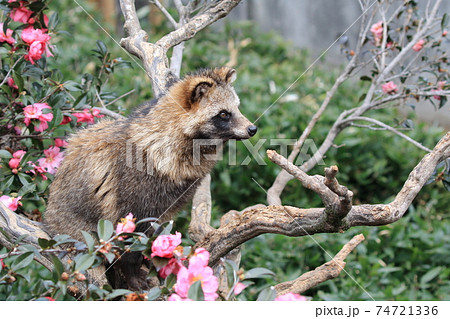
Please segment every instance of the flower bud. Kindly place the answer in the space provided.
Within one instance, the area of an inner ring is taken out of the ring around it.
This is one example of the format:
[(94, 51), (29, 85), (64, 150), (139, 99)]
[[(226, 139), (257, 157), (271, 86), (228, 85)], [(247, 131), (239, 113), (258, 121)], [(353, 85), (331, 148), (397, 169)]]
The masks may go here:
[(8, 284), (14, 283), (16, 280), (17, 279), (13, 276), (11, 276), (7, 278), (6, 281)]
[(86, 280), (86, 276), (84, 274), (77, 272), (75, 275), (75, 279), (78, 281), (84, 281)]
[(64, 281), (67, 281), (69, 278), (70, 277), (68, 273), (64, 272), (60, 275), (62, 276), (59, 278)]

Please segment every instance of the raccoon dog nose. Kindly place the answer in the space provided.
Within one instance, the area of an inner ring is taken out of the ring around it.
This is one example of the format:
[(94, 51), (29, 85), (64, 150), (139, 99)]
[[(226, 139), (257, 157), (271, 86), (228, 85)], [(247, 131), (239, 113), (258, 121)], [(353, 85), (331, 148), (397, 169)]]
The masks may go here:
[(250, 136), (254, 136), (255, 135), (257, 131), (257, 127), (254, 125), (252, 125), (247, 128), (248, 133)]

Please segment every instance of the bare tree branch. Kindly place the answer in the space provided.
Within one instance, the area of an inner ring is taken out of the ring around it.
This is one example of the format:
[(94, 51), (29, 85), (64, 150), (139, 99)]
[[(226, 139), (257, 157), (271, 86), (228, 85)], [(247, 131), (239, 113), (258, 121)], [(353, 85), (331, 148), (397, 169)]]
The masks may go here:
[(375, 124), (392, 132), (403, 138), (417, 147), (427, 152), (431, 152), (431, 150), (413, 139), (402, 133), (396, 129), (378, 120), (367, 117), (353, 117), (348, 121), (356, 121), (360, 120), (368, 122)]
[(159, 0), (151, 0), (150, 2), (154, 4), (164, 15), (167, 19), (172, 25), (175, 30), (178, 26), (178, 24), (172, 16), (160, 2)]
[(273, 233), (296, 237), (320, 233), (341, 232), (355, 226), (374, 226), (390, 224), (400, 219), (406, 211), (420, 190), (432, 174), (436, 166), (443, 160), (450, 157), (450, 132), (448, 132), (435, 147), (432, 152), (426, 155), (414, 168), (394, 201), (388, 204), (366, 205), (353, 206), (345, 217), (338, 223), (331, 223), (327, 215), (327, 208), (313, 208), (305, 209), (289, 206), (274, 206), (260, 207), (246, 211), (229, 224), (207, 234), (205, 238), (196, 244), (196, 247), (203, 247), (211, 252), (210, 262), (213, 266), (222, 257), (234, 248), (251, 239), (265, 233)]
[[(186, 21), (190, 13), (183, 7), (180, 14), (182, 14), (180, 23), (177, 23), (177, 29), (166, 35), (153, 44), (148, 42), (148, 35), (141, 27), (136, 12), (133, 0), (121, 0), (120, 3), (125, 20), (124, 26), (126, 37), (122, 39), (120, 43), (127, 51), (136, 56), (143, 62), (143, 66), (147, 74), (152, 81), (155, 96), (159, 96), (165, 92), (166, 85), (176, 78), (179, 71), (180, 62), (178, 64), (173, 62), (173, 71), (169, 68), (169, 64), (167, 56), (167, 51), (171, 48), (185, 41), (190, 39), (199, 31), (223, 17), (227, 15), (241, 0), (229, 0), (219, 1), (215, 3), (205, 11)], [(181, 61), (179, 51), (182, 52), (183, 46), (179, 46), (175, 52), (175, 56), (173, 61)]]
[[(331, 128), (326, 138), (322, 143), (318, 150), (310, 160), (299, 167), (306, 172), (313, 168), (317, 163), (318, 159), (321, 159), (332, 145), (334, 140), (341, 131), (350, 125), (352, 118), (361, 117), (364, 113), (378, 105), (397, 99), (402, 99), (402, 93), (397, 96), (380, 101), (374, 100), (374, 95), (378, 87), (394, 69), (401, 64), (411, 52), (416, 53), (411, 49), (417, 41), (423, 38), (434, 25), (437, 12), (442, 0), (437, 0), (434, 5), (423, 26), (419, 27), (419, 29), (412, 38), (390, 62), (385, 62), (386, 54), (386, 49), (387, 29), (383, 27), (383, 42), (379, 54), (369, 60), (377, 64), (380, 74), (374, 78), (361, 105), (353, 110), (345, 111), (340, 115)], [(364, 43), (370, 27), (370, 22), (377, 10), (373, 10), (372, 17), (366, 24), (362, 23), (361, 26), (358, 45), (352, 58), (341, 75), (336, 81), (331, 89), (327, 92), (327, 96), (307, 127), (297, 142), (289, 156), (289, 161), (294, 161), (303, 143), (316, 123), (318, 118), (326, 107), (339, 86), (343, 82), (341, 77), (348, 78), (356, 67), (355, 61), (361, 58), (361, 52), (359, 49)], [(281, 205), (281, 194), (287, 183), (294, 178), (285, 171), (281, 171), (268, 191), (267, 201), (269, 205)], [(403, 3), (393, 11), (393, 13), (388, 19), (384, 18), (386, 26), (390, 22), (403, 7)], [(421, 92), (425, 96), (434, 95), (430, 92)], [(378, 63), (377, 58), (378, 55), (382, 61)], [(423, 146), (419, 148), (426, 150)], [(377, 5), (381, 8), (382, 4)], [(362, 18), (366, 18), (365, 14)], [(419, 147), (415, 142), (414, 144)]]
[(11, 241), (6, 238), (4, 234), (0, 232), (0, 245), (1, 245), (7, 248), (12, 248), (13, 246), (12, 241), (16, 240), (20, 237), (25, 235), (26, 237), (23, 238), (23, 242), (28, 243), (34, 245), (38, 245), (37, 239), (40, 238), (50, 239), (50, 237), (43, 229), (41, 224), (37, 222), (32, 221), (26, 217), (16, 214), (9, 209), (0, 201), (0, 228), (6, 232), (10, 237)]
[[(317, 112), (313, 116), (311, 120), (294, 145), (293, 149), (289, 155), (288, 160), (293, 162), (299, 153), (301, 148), (317, 122), (325, 111), (334, 95), (342, 83), (348, 79), (355, 68), (364, 42), (359, 40), (355, 49), (354, 54), (342, 73), (336, 80), (332, 87), (326, 94), (326, 96)], [(285, 186), (293, 178), (285, 171), (281, 171), (277, 176), (274, 182), (268, 191), (267, 198), (268, 205), (281, 205), (281, 201), (280, 196)], [(367, 6), (362, 10), (363, 12), (359, 36), (359, 39), (364, 39), (368, 31), (365, 27), (367, 18)]]
[(194, 37), (197, 32), (201, 30), (220, 19), (224, 17), (238, 4), (239, 4), (240, 0), (225, 0), (221, 1), (218, 1), (217, 4), (211, 7), (203, 13), (196, 16), (183, 26), (176, 30), (163, 37), (155, 43), (156, 45), (161, 47), (167, 50), (172, 47), (182, 42), (190, 39)]
[(188, 231), (190, 238), (195, 242), (199, 241), (205, 237), (205, 235), (215, 229), (210, 225), (211, 217), (211, 197), (210, 188), (211, 176), (208, 174), (201, 182), (199, 186), (196, 191), (195, 195), (193, 199), (191, 215), (191, 220)]
[(355, 236), (347, 243), (343, 247), (335, 257), (330, 261), (318, 267), (312, 271), (307, 272), (296, 279), (291, 281), (281, 283), (275, 286), (275, 290), (277, 291), (277, 295), (283, 295), (291, 292), (300, 294), (313, 287), (325, 281), (336, 278), (343, 270), (346, 264), (345, 259), (351, 251), (355, 249), (357, 245), (365, 239), (363, 235), (360, 234)]

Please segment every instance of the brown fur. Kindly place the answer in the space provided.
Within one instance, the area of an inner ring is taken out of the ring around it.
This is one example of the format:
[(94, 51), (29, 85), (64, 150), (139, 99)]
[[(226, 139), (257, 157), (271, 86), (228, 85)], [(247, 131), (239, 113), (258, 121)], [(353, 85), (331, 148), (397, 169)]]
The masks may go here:
[[(68, 234), (82, 241), (81, 230), (88, 231), (96, 230), (99, 219), (107, 219), (115, 224), (131, 211), (137, 219), (149, 217), (160, 218), (159, 222), (169, 221), (192, 196), (201, 179), (210, 172), (216, 161), (202, 158), (201, 165), (193, 165), (193, 140), (197, 138), (217, 138), (225, 141), (231, 138), (244, 139), (251, 136), (247, 128), (253, 125), (238, 111), (239, 100), (231, 85), (236, 72), (228, 68), (204, 70), (188, 76), (172, 85), (166, 94), (156, 101), (144, 103), (126, 120), (105, 120), (89, 128), (80, 131), (70, 138), (65, 157), (50, 188), (50, 196), (45, 218), (46, 225), (53, 234)], [(231, 114), (231, 120), (225, 124), (217, 116), (223, 109)], [(151, 174), (146, 171), (153, 167)], [(208, 152), (208, 147), (204, 147), (204, 152)], [(143, 156), (135, 155), (141, 151)]]

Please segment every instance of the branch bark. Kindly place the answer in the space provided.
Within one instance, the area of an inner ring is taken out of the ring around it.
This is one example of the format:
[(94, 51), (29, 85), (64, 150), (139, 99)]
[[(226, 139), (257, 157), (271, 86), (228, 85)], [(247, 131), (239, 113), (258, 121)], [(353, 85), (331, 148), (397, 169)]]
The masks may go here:
[(296, 279), (291, 281), (281, 283), (275, 286), (275, 290), (279, 296), (289, 293), (289, 292), (301, 294), (307, 290), (318, 285), (319, 284), (328, 280), (336, 278), (344, 269), (346, 264), (345, 259), (348, 255), (351, 252), (365, 239), (363, 235), (360, 234), (355, 236), (346, 244), (343, 247), (335, 257), (330, 261), (316, 268), (315, 270), (307, 272)]
[(432, 151), (421, 160), (412, 171), (400, 191), (391, 203), (385, 204), (353, 206), (340, 223), (331, 223), (328, 217), (326, 208), (311, 208), (305, 209), (289, 206), (270, 206), (254, 208), (247, 211), (227, 225), (207, 234), (204, 239), (197, 243), (195, 247), (202, 247), (211, 252), (210, 263), (215, 264), (232, 249), (253, 238), (265, 233), (281, 234), (292, 237), (296, 237), (321, 233), (342, 232), (352, 227), (359, 226), (376, 226), (390, 224), (400, 219), (404, 214), (420, 190), (425, 184), (439, 163), (450, 156), (450, 132), (448, 132), (439, 142)]
[[(127, 51), (136, 56), (142, 61), (144, 70), (151, 80), (153, 85), (153, 91), (156, 97), (164, 94), (167, 84), (178, 78), (179, 68), (174, 68), (175, 74), (170, 70), (167, 55), (168, 50), (195, 36), (196, 33), (218, 20), (226, 16), (241, 0), (230, 0), (218, 1), (204, 12), (197, 15), (185, 22), (181, 21), (177, 24), (178, 28), (163, 37), (153, 44), (148, 42), (148, 34), (142, 29), (137, 16), (133, 0), (121, 0), (120, 4), (125, 21), (124, 26), (126, 37), (121, 39), (120, 43)], [(176, 49), (182, 51), (183, 47), (182, 45)], [(185, 13), (186, 18), (191, 12), (189, 11)], [(195, 9), (188, 5), (188, 9)], [(183, 6), (183, 12), (187, 8)]]

